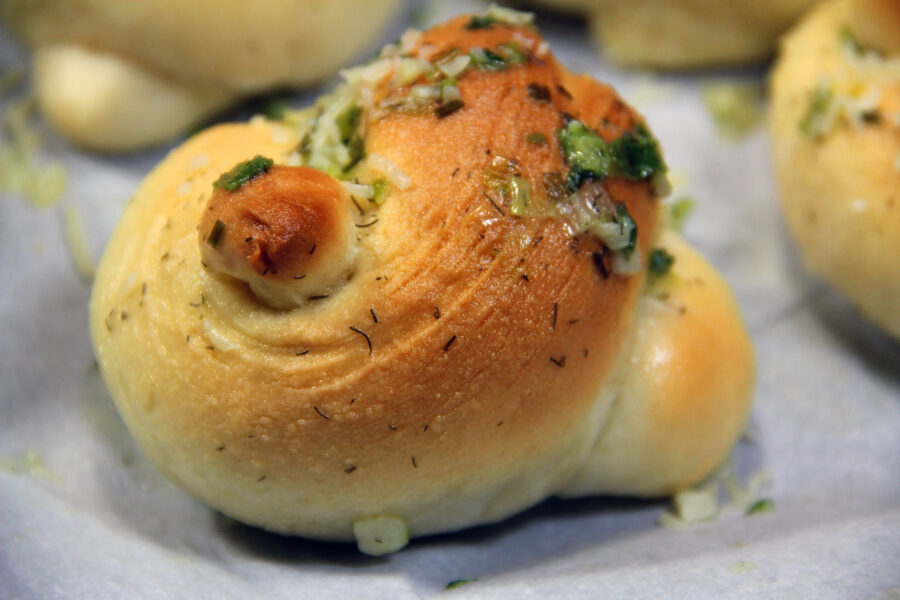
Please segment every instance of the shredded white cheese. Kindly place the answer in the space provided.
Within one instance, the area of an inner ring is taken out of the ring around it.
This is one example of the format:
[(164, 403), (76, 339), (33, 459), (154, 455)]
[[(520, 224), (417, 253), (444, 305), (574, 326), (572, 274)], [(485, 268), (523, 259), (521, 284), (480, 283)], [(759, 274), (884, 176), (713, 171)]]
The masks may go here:
[(342, 181), (343, 185), (347, 189), (351, 196), (358, 198), (370, 199), (374, 197), (374, 187), (371, 185), (359, 184), (346, 181)]
[(394, 163), (382, 155), (375, 153), (369, 153), (367, 160), (368, 166), (386, 176), (388, 180), (400, 190), (404, 190), (410, 187), (412, 183), (411, 178), (407, 175)]
[(438, 64), (438, 68), (449, 78), (454, 78), (463, 72), (469, 65), (471, 61), (471, 57), (468, 53), (458, 55), (452, 59), (443, 63)]
[(353, 532), (357, 542), (358, 548), (362, 553), (374, 556), (379, 556), (396, 552), (408, 544), (409, 540), (409, 531), (406, 522), (402, 519), (395, 517), (373, 517), (358, 520), (353, 523)]
[(95, 268), (89, 252), (85, 234), (80, 215), (73, 205), (65, 205), (63, 212), (63, 229), (66, 248), (70, 261), (77, 275), (82, 279), (89, 282), (93, 279)]
[(526, 26), (534, 23), (534, 13), (530, 12), (519, 11), (509, 8), (496, 5), (492, 3), (485, 12), (484, 15), (494, 19), (499, 22), (515, 26)]

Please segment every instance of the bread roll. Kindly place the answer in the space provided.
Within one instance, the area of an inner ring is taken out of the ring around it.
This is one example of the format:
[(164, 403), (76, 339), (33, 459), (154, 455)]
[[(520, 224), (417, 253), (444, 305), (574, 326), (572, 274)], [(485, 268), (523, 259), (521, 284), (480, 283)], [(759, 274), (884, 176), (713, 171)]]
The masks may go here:
[(771, 81), (772, 107), (771, 125), (777, 178), (781, 193), (781, 204), (806, 265), (852, 299), (863, 313), (895, 337), (900, 337), (900, 172), (900, 53), (896, 44), (900, 37), (900, 2), (840, 1), (822, 5), (785, 38)]
[[(463, 16), (384, 49), (377, 61), (346, 74), (348, 81), (310, 110), (278, 123), (263, 120), (214, 127), (179, 146), (150, 174), (129, 204), (99, 266), (91, 302), (91, 330), (102, 373), (127, 425), (149, 458), (172, 480), (211, 506), (241, 521), (279, 532), (333, 540), (356, 540), (362, 551), (375, 554), (396, 550), (411, 536), (449, 531), (505, 518), (553, 494), (615, 493), (654, 496), (681, 490), (708, 474), (729, 452), (749, 412), (754, 366), (751, 348), (729, 291), (714, 270), (660, 223), (660, 199), (665, 190), (665, 164), (644, 122), (610, 87), (562, 68), (523, 14), (497, 11), (474, 17)], [(647, 278), (648, 255), (666, 265), (660, 244), (675, 258), (671, 272)]]
[(662, 69), (686, 69), (747, 64), (764, 60), (772, 53), (777, 37), (805, 10), (818, 0), (537, 0), (538, 4), (586, 13), (588, 17), (594, 36), (610, 60), (623, 66)]
[(74, 143), (98, 151), (124, 151), (160, 142), (182, 133), (238, 99), (272, 89), (307, 85), (328, 76), (374, 41), (399, 2), (395, 0), (354, 1), (270, 0), (262, 4), (235, 0), (158, 1), (140, 0), (53, 0), (47, 1), (7, 0), (0, 4), (0, 18), (34, 50), (36, 94), (40, 107), (53, 126)]

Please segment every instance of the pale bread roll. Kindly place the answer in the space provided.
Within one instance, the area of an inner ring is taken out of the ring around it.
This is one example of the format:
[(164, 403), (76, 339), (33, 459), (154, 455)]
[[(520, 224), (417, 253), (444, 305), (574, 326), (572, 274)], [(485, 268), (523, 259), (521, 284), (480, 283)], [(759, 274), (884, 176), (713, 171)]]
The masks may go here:
[[(308, 112), (278, 124), (261, 120), (209, 129), (172, 152), (144, 182), (123, 216), (98, 269), (91, 304), (91, 329), (101, 370), (125, 422), (152, 462), (177, 484), (228, 516), (275, 531), (333, 540), (356, 540), (363, 552), (378, 554), (397, 549), (413, 537), (500, 520), (555, 493), (665, 495), (691, 485), (709, 473), (728, 453), (747, 419), (753, 383), (753, 353), (730, 294), (714, 271), (673, 234), (660, 235), (659, 216), (664, 166), (640, 118), (608, 87), (561, 67), (531, 28), (498, 22), (476, 29), (462, 16), (384, 51), (378, 61), (348, 75), (348, 83)], [(597, 160), (591, 146), (611, 151), (610, 171), (573, 181), (571, 196), (546, 196), (583, 165), (560, 144), (575, 123), (587, 123), (578, 147)], [(659, 242), (676, 258), (673, 271), (646, 284), (646, 258)], [(398, 81), (413, 68), (408, 55), (444, 65), (457, 83), (431, 71)], [(356, 134), (364, 137), (365, 157), (328, 162), (352, 146)], [(637, 233), (620, 237), (628, 220), (605, 220), (603, 208), (631, 215)], [(316, 164), (347, 182), (342, 184), (296, 163)], [(434, 99), (425, 88), (443, 77), (445, 95)], [(387, 195), (368, 197), (385, 177), (390, 181)], [(349, 220), (356, 232), (349, 240), (335, 224)], [(619, 435), (631, 447), (608, 453)], [(475, 56), (494, 61), (490, 69), (476, 66)], [(620, 150), (627, 147), (634, 162), (626, 167)], [(321, 146), (330, 134), (346, 142)], [(363, 109), (359, 121), (350, 120), (354, 105)], [(331, 268), (352, 253), (347, 267)]]
[[(781, 204), (806, 266), (846, 294), (863, 313), (895, 337), (900, 336), (900, 164), (900, 53), (881, 54), (884, 39), (900, 40), (900, 3), (840, 1), (830, 2), (815, 11), (785, 38), (771, 81), (772, 106), (771, 125), (776, 173), (781, 193)], [(883, 9), (890, 4), (894, 9), (892, 21)]]
[(659, 69), (687, 69), (745, 64), (763, 61), (772, 54), (778, 36), (816, 0), (536, 0), (538, 4), (584, 13), (588, 18), (596, 41), (610, 60), (623, 66)]
[(0, 18), (35, 51), (35, 84), (39, 105), (51, 123), (76, 144), (100, 151), (124, 151), (160, 142), (185, 131), (240, 98), (278, 88), (305, 86), (327, 77), (374, 42), (399, 3), (395, 0), (346, 0), (322, 2), (313, 0), (269, 0), (263, 3), (234, 0), (160, 1), (138, 0), (52, 0), (48, 1), (8, 0), (0, 4)]

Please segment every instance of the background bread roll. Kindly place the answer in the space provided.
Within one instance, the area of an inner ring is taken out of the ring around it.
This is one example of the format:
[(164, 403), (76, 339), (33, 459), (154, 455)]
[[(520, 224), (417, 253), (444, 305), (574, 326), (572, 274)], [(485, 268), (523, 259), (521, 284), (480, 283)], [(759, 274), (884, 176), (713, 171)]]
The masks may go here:
[(900, 53), (881, 54), (886, 42), (900, 40), (900, 12), (888, 13), (883, 10), (892, 3), (832, 1), (814, 11), (785, 38), (771, 81), (772, 107), (771, 128), (774, 146), (776, 174), (781, 193), (781, 205), (807, 266), (846, 294), (870, 318), (894, 336), (900, 336), (900, 134)]
[[(91, 303), (91, 330), (101, 371), (126, 423), (150, 459), (172, 480), (212, 506), (241, 521), (284, 533), (357, 542), (363, 551), (378, 554), (402, 547), (406, 538), (500, 520), (555, 493), (669, 494), (703, 478), (728, 453), (748, 416), (753, 379), (753, 354), (729, 293), (713, 270), (658, 223), (665, 167), (643, 122), (609, 87), (565, 71), (519, 13), (483, 21), (461, 17), (385, 49), (378, 61), (347, 74), (347, 82), (313, 109), (280, 123), (261, 121), (215, 127), (185, 142), (153, 171), (128, 207), (99, 266)], [(337, 233), (273, 215), (296, 204), (325, 206), (321, 219), (350, 218), (356, 234), (348, 243)], [(283, 194), (273, 189), (296, 189), (291, 179), (318, 180), (327, 172), (341, 180), (348, 193)], [(646, 285), (646, 258), (659, 242), (676, 258), (674, 270)], [(338, 272), (309, 259), (321, 244), (350, 261)], [(252, 286), (260, 277), (285, 294), (274, 297)], [(619, 448), (620, 459), (608, 454), (619, 438), (641, 447)], [(294, 284), (324, 275), (319, 287), (298, 289)], [(716, 348), (714, 365), (697, 349)], [(315, 177), (302, 164), (320, 166)], [(271, 248), (291, 248), (283, 258)], [(701, 313), (710, 325), (697, 327)]]
[(107, 0), (43, 1), (9, 0), (0, 5), (0, 18), (34, 50), (36, 92), (42, 110), (54, 127), (77, 144), (96, 150), (122, 151), (160, 142), (183, 132), (239, 98), (277, 88), (306, 85), (325, 78), (373, 43), (397, 6), (397, 0), (346, 0), (323, 2), (308, 0), (271, 0), (261, 4), (231, 0), (185, 2), (177, 0), (120, 2)]
[(537, 0), (538, 4), (586, 13), (595, 37), (609, 59), (623, 66), (665, 69), (685, 69), (746, 64), (765, 60), (772, 53), (777, 37), (806, 9), (814, 4), (816, 0), (570, 0)]

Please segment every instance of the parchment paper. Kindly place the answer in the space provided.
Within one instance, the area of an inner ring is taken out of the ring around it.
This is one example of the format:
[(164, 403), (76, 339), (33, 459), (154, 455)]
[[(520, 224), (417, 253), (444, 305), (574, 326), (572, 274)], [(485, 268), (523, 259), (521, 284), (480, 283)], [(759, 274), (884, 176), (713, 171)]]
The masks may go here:
[[(415, 541), (399, 554), (379, 559), (362, 556), (352, 546), (281, 537), (238, 524), (206, 508), (164, 480), (141, 456), (116, 415), (94, 365), (87, 327), (88, 286), (71, 269), (63, 237), (63, 213), (72, 206), (84, 222), (91, 257), (96, 261), (124, 205), (143, 175), (166, 153), (165, 147), (122, 158), (77, 152), (50, 133), (46, 154), (65, 163), (71, 180), (59, 205), (39, 211), (17, 197), (0, 197), (0, 439), (0, 519), (0, 599), (209, 598), (512, 598), (796, 598), (884, 600), (900, 598), (900, 346), (869, 324), (840, 296), (803, 271), (778, 213), (767, 137), (761, 128), (737, 143), (721, 139), (700, 97), (701, 85), (713, 79), (763, 80), (764, 70), (658, 77), (613, 69), (595, 55), (580, 21), (553, 17), (539, 22), (553, 49), (570, 68), (611, 82), (644, 113), (666, 152), (678, 196), (690, 195), (697, 203), (685, 233), (723, 272), (734, 287), (756, 345), (760, 365), (750, 436), (734, 452), (739, 477), (763, 469), (771, 473), (771, 484), (762, 494), (775, 502), (775, 511), (750, 517), (726, 510), (716, 520), (679, 533), (656, 524), (667, 503), (603, 498), (546, 502), (501, 524)], [(4, 65), (23, 61), (22, 53), (1, 30), (0, 57)], [(410, 9), (383, 41), (402, 30), (414, 12)], [(315, 89), (292, 99), (298, 107), (316, 95)], [(456, 579), (477, 579), (450, 591), (444, 586)], [(441, 3), (444, 14), (472, 3)]]

